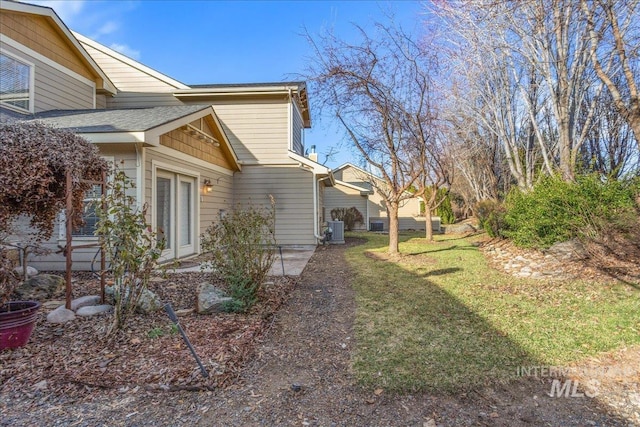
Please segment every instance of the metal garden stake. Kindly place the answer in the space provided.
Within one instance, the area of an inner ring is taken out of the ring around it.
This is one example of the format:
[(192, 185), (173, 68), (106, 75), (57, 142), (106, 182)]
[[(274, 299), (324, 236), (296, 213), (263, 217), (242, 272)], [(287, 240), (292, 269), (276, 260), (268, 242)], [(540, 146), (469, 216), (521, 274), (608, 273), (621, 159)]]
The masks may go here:
[(164, 308), (168, 315), (171, 321), (173, 321), (181, 335), (184, 341), (187, 345), (200, 368), (203, 377), (207, 378), (209, 375), (195, 351), (195, 350), (189, 340), (181, 326), (175, 313), (172, 308), (170, 303), (164, 304)]

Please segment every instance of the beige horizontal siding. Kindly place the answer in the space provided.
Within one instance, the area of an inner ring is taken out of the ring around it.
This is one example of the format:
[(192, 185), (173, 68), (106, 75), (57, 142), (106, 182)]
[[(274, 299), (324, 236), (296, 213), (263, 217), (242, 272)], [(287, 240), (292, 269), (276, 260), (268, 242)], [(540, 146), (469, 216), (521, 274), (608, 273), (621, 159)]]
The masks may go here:
[(303, 122), (301, 114), (299, 109), (295, 101), (292, 105), (292, 133), (293, 151), (300, 155), (304, 155), (304, 149), (302, 137), (303, 127)]
[[(325, 188), (325, 204), (327, 220), (331, 219), (331, 211), (336, 208), (346, 208), (355, 207), (362, 215), (366, 222), (367, 208), (367, 197), (360, 195), (360, 191), (336, 183), (336, 186)], [(362, 229), (366, 228), (366, 223), (364, 224), (357, 224), (357, 229)]]
[(93, 98), (95, 91), (93, 87), (85, 82), (79, 80), (45, 63), (10, 46), (2, 45), (3, 49), (10, 53), (31, 63), (34, 64), (34, 111), (38, 112), (55, 109), (88, 109), (93, 108)]
[(242, 206), (269, 206), (269, 194), (274, 196), (276, 204), (276, 238), (279, 245), (306, 245), (315, 244), (313, 217), (313, 175), (295, 166), (244, 166), (242, 172), (234, 175), (234, 202)]
[(175, 89), (175, 86), (169, 84), (140, 69), (119, 60), (108, 53), (86, 44), (83, 44), (86, 50), (118, 89), (119, 91), (128, 92), (169, 92)]
[(99, 109), (106, 109), (107, 105), (106, 95), (97, 95), (96, 98), (96, 108)]
[(285, 100), (279, 101), (252, 102), (214, 101), (213, 107), (239, 159), (248, 162), (292, 162), (288, 157), (288, 138), (289, 134), (288, 125), (288, 104)]

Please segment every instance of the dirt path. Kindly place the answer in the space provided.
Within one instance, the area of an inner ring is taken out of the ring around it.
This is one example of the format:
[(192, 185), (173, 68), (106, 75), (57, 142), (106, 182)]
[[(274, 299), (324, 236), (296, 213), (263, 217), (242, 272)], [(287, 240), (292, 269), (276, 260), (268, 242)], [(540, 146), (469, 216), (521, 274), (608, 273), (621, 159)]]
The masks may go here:
[(311, 259), (291, 299), (277, 315), (273, 328), (259, 347), (256, 359), (248, 368), (238, 389), (216, 393), (211, 408), (203, 417), (199, 425), (242, 426), (427, 426), (495, 425), (502, 426), (532, 425), (598, 426), (633, 425), (628, 421), (607, 415), (596, 400), (585, 397), (549, 398), (550, 382), (528, 378), (500, 389), (488, 388), (473, 394), (454, 397), (419, 395), (391, 396), (382, 391), (362, 390), (357, 386), (349, 368), (350, 352), (355, 346), (352, 327), (355, 315), (354, 294), (350, 286), (350, 272), (344, 257), (345, 248), (358, 243), (352, 240), (345, 246), (320, 247)]

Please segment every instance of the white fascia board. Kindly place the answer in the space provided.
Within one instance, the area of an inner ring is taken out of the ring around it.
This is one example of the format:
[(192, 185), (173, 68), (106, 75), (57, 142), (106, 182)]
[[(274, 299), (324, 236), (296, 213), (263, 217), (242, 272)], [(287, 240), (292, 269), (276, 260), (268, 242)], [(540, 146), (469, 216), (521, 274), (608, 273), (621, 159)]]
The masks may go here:
[(145, 136), (145, 132), (97, 132), (95, 133), (76, 133), (80, 136), (92, 143), (146, 143)]
[(44, 6), (33, 5), (19, 2), (11, 2), (0, 0), (0, 9), (2, 9), (30, 14), (50, 17), (62, 31), (69, 40), (91, 66), (104, 82), (104, 88), (114, 94), (116, 94), (117, 90), (113, 84), (93, 59), (80, 44), (66, 25), (58, 16), (52, 8)]
[(362, 193), (369, 194), (373, 194), (373, 190), (362, 187), (349, 183), (339, 180), (335, 180), (336, 184), (350, 188), (361, 192)]
[(329, 179), (330, 185), (331, 186), (335, 185), (335, 178), (331, 169), (325, 166), (311, 160), (294, 152), (289, 150), (288, 153), (289, 158), (290, 158), (298, 162), (298, 163), (317, 175), (324, 176)]
[(290, 90), (298, 91), (298, 86), (286, 85), (279, 86), (258, 86), (254, 87), (250, 86), (228, 87), (198, 88), (190, 88), (187, 90), (179, 90), (174, 92), (174, 96), (179, 97), (197, 97), (219, 95), (226, 95), (230, 94), (237, 95), (262, 94), (279, 94), (288, 95)]
[(217, 116), (212, 106), (211, 108), (211, 114), (214, 122), (218, 128), (224, 139), (223, 143), (228, 147), (228, 149), (232, 156), (234, 162), (240, 171), (241, 169), (241, 163), (233, 147), (228, 138), (224, 129)]
[(81, 42), (107, 55), (159, 80), (178, 89), (184, 90), (190, 87), (159, 72), (118, 52), (84, 36), (76, 32), (72, 32), (75, 37)]

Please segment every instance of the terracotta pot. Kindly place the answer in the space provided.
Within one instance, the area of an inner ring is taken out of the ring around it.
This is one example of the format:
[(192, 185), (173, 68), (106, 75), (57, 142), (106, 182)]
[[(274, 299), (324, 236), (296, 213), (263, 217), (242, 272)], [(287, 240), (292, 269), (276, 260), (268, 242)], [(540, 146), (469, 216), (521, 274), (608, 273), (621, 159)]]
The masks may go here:
[(28, 342), (37, 318), (37, 313), (41, 305), (38, 301), (10, 301), (0, 308), (0, 350), (17, 348), (23, 346)]

